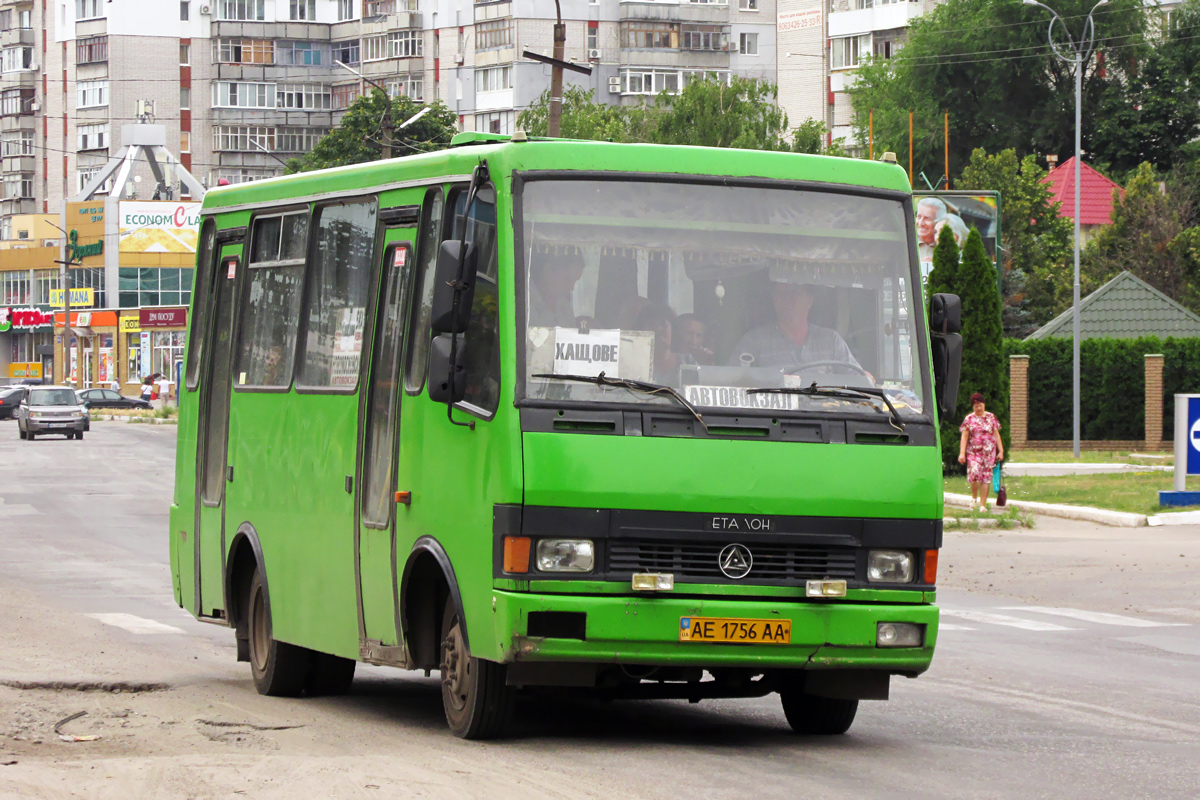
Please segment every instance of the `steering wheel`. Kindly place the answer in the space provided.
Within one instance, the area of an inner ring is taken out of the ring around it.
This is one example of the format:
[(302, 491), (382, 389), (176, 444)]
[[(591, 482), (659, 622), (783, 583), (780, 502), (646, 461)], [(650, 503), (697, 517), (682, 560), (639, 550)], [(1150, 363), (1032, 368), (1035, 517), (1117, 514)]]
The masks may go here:
[(866, 377), (871, 378), (870, 374), (860, 366), (850, 361), (836, 360), (822, 360), (809, 362), (784, 369), (784, 375), (795, 375), (815, 367), (829, 367), (836, 366), (845, 367)]

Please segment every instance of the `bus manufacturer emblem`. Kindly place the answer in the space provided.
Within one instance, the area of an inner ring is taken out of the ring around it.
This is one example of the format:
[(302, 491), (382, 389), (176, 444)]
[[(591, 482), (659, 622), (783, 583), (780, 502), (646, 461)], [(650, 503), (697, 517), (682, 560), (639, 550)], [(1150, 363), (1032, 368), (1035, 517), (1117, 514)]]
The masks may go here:
[(726, 577), (736, 580), (746, 577), (752, 569), (753, 559), (751, 552), (746, 546), (739, 544), (729, 544), (721, 550), (718, 557), (718, 567)]

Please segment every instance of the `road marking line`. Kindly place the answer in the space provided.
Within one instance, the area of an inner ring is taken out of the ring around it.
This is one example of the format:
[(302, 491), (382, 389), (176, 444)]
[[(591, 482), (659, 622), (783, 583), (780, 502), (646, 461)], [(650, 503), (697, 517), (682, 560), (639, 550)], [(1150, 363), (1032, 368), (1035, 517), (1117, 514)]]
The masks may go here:
[(152, 620), (125, 613), (98, 613), (85, 615), (105, 624), (121, 628), (135, 634), (183, 634), (186, 632), (179, 628)]
[(1000, 607), (1000, 610), (1029, 611), (1045, 614), (1061, 616), (1098, 624), (1135, 627), (1164, 627), (1187, 626), (1187, 623), (1179, 623), (1161, 622), (1101, 612), (1097, 612), (1068, 608), (1025, 606), (1020, 607)]
[(967, 626), (966, 626), (940, 622), (938, 626), (939, 631), (975, 631), (979, 629)]
[(1080, 630), (1077, 628), (1072, 628), (1034, 620), (1027, 620), (1011, 616), (978, 611), (960, 610), (952, 610), (941, 608), (941, 614), (975, 622), (995, 624), (1027, 630), (1044, 632), (1053, 631), (1063, 631)]

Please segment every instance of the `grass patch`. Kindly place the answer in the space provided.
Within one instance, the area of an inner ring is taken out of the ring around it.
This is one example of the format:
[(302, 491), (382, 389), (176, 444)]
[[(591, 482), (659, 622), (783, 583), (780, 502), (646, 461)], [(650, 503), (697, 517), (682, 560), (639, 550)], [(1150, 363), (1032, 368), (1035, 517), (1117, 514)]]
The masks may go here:
[[(1195, 509), (1200, 507), (1163, 507), (1158, 504), (1158, 491), (1174, 489), (1172, 473), (1157, 471), (1145, 473), (1126, 473), (1103, 475), (1031, 476), (1005, 476), (1004, 481), (1010, 500), (1023, 500), (1094, 507), (1140, 514), (1152, 514)], [(970, 488), (964, 477), (953, 476), (944, 479), (945, 491), (961, 494), (970, 495)], [(1188, 490), (1200, 490), (1200, 476), (1187, 480)]]
[(1081, 450), (1080, 458), (1077, 462), (1073, 455), (1073, 450), (1022, 450), (1009, 452), (1007, 460), (1017, 463), (1137, 463), (1157, 465), (1173, 465), (1173, 453), (1154, 453), (1151, 455), (1164, 455), (1163, 459), (1130, 459), (1130, 453), (1140, 451), (1091, 451)]
[(975, 511), (953, 507), (946, 507), (943, 516), (955, 518), (956, 521), (946, 526), (946, 530), (981, 530), (980, 521), (986, 519), (995, 520), (994, 529), (1007, 530), (1021, 526), (1029, 528), (1033, 528), (1036, 522), (1034, 515), (1026, 512), (1022, 512), (1011, 506), (1005, 509), (998, 509), (993, 513)]

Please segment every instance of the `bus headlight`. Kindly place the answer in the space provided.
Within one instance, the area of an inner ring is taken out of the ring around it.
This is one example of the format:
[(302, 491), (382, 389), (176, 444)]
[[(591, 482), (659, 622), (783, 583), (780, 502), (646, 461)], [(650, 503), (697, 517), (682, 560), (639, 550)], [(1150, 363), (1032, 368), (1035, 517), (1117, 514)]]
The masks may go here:
[(922, 643), (924, 625), (910, 623), (892, 622), (879, 622), (877, 626), (877, 647), (920, 647)]
[(536, 551), (536, 561), (538, 570), (544, 572), (592, 572), (594, 564), (594, 546), (592, 540), (550, 539), (538, 540)]
[(907, 551), (887, 550), (871, 550), (868, 555), (867, 574), (869, 582), (902, 583), (907, 583), (912, 581), (914, 573), (914, 558), (912, 553)]

